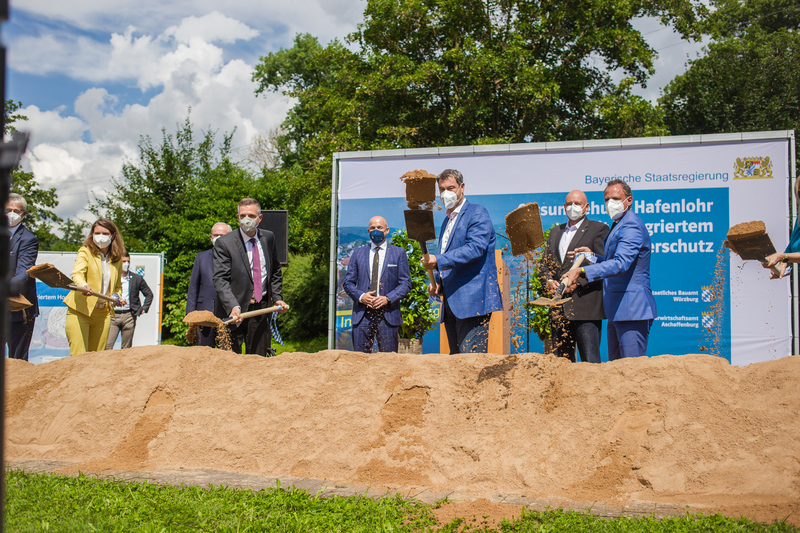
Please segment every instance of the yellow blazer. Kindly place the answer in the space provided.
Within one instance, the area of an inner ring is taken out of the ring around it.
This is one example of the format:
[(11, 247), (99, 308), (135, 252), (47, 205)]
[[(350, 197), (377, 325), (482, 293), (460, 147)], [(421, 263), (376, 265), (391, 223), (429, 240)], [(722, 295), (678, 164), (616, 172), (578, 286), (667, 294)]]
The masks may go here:
[[(73, 283), (80, 288), (87, 283), (92, 290), (99, 293), (102, 287), (102, 260), (100, 256), (92, 254), (88, 247), (83, 246), (79, 250), (73, 269), (72, 276)], [(99, 299), (95, 296), (86, 296), (78, 291), (70, 291), (63, 301), (72, 310), (90, 317)], [(110, 279), (109, 286), (111, 291), (121, 295), (122, 291), (121, 277), (122, 259), (116, 262), (110, 263)], [(113, 315), (113, 307), (110, 308)]]

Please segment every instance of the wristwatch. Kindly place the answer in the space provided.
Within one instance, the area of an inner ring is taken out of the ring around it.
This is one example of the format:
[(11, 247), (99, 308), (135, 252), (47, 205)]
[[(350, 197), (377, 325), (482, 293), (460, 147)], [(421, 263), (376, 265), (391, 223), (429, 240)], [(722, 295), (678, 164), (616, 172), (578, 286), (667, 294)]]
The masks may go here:
[(389, 296), (386, 296), (387, 304), (386, 304), (387, 306), (391, 305), (391, 300), (387, 297)]

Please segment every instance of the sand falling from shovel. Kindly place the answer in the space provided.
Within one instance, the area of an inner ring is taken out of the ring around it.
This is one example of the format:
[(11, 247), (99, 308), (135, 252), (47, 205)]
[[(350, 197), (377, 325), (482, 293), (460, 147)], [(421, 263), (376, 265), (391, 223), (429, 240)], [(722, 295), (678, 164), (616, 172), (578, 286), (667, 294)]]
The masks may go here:
[(718, 250), (716, 258), (716, 263), (712, 285), (712, 295), (711, 300), (713, 303), (710, 307), (709, 313), (713, 321), (712, 327), (704, 328), (704, 345), (699, 348), (701, 352), (708, 350), (709, 355), (722, 356), (722, 346), (723, 338), (722, 333), (723, 319), (726, 307), (725, 299), (724, 286), (727, 278), (726, 274), (728, 267), (730, 249), (724, 242)]
[(435, 195), (436, 188), (431, 182), (436, 182), (437, 176), (425, 170), (418, 169), (404, 173), (399, 179), (404, 182), (406, 189), (406, 197), (408, 208), (413, 209), (432, 210), (435, 204), (436, 194)]
[[(197, 336), (197, 329), (201, 326), (208, 326), (216, 328), (216, 337), (218, 348), (228, 351), (232, 351), (230, 333), (225, 323), (211, 312), (203, 310), (199, 310), (191, 312), (184, 317), (184, 322), (188, 323), (189, 327), (186, 334), (187, 343), (191, 345), (194, 344)], [(213, 322), (214, 326), (210, 326)]]

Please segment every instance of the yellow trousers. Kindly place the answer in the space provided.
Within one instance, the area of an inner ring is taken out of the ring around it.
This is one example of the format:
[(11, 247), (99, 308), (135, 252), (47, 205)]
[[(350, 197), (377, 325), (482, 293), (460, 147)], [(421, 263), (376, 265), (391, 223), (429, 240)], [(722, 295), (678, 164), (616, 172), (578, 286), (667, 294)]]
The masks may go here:
[(65, 329), (70, 348), (70, 356), (87, 352), (100, 351), (105, 349), (110, 328), (110, 317), (109, 308), (95, 308), (90, 317), (69, 308), (67, 313)]

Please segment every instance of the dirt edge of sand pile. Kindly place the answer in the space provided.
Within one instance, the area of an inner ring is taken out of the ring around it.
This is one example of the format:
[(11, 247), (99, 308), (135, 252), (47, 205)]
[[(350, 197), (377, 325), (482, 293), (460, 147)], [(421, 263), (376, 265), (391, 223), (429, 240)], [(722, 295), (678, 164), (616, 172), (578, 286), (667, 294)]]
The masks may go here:
[(326, 479), (397, 490), (455, 491), (486, 495), (498, 492), (614, 504), (653, 502), (698, 506), (746, 515), (767, 508), (797, 524), (800, 520), (800, 427), (795, 418), (800, 409), (800, 359), (793, 357), (738, 368), (709, 355), (663, 356), (620, 361), (601, 365), (575, 364), (550, 356), (360, 354), (341, 351), (285, 354), (269, 359), (197, 347), (154, 346), (86, 354), (36, 366), (7, 359), (6, 458), (14, 460), (49, 460), (76, 463), (81, 471), (130, 470), (148, 466), (213, 469), (267, 475)]

